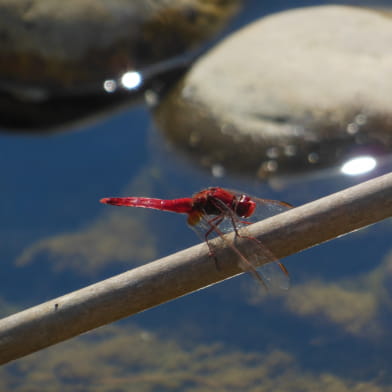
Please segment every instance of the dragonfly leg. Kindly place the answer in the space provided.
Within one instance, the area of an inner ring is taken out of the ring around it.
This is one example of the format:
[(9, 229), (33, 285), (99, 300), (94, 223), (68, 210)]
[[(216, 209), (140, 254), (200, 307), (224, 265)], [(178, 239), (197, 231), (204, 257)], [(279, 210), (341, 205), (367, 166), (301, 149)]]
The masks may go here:
[[(239, 257), (244, 270), (250, 272), (256, 280), (258, 280), (267, 292), (268, 291), (268, 287), (265, 282), (263, 278), (255, 268), (247, 259), (235, 246), (231, 246), (231, 248)], [(218, 227), (213, 228), (219, 235), (223, 236), (225, 234), (220, 231)]]
[(224, 218), (225, 217), (219, 215), (207, 221), (208, 225), (210, 226), (206, 233), (205, 234), (205, 241), (207, 244), (209, 248), (209, 256), (213, 258), (217, 269), (218, 271), (220, 268), (218, 262), (218, 260), (215, 254), (214, 250), (211, 245), (208, 238), (216, 229), (223, 220)]
[[(268, 288), (263, 278), (250, 262), (246, 258), (237, 248), (228, 242), (227, 243), (231, 248), (239, 257), (244, 270), (250, 272), (256, 280), (258, 280), (267, 292)], [(224, 240), (224, 233), (222, 233), (218, 226), (223, 220), (227, 216), (222, 213), (222, 214), (208, 221), (210, 227), (205, 236), (205, 239), (210, 249), (210, 255), (214, 258), (216, 267), (219, 270), (218, 260), (215, 255), (212, 248), (211, 248), (207, 238), (212, 232), (216, 232)]]
[[(271, 263), (272, 261), (276, 263), (284, 274), (289, 277), (289, 273), (287, 269), (284, 265), (284, 264), (277, 260), (276, 259), (276, 258), (270, 250), (262, 244), (263, 243), (256, 238), (251, 236), (241, 235), (238, 230), (238, 228), (234, 219), (232, 215), (230, 217), (231, 219), (235, 234), (237, 237), (251, 240), (255, 242), (271, 260), (270, 259)], [(253, 223), (252, 222), (242, 221), (240, 221), (241, 223), (249, 225)]]
[[(210, 221), (217, 220), (218, 224), (211, 222), (210, 223), (211, 228), (210, 228), (209, 232), (216, 231), (222, 238), (223, 234), (220, 230), (218, 226), (223, 220), (226, 217), (230, 217), (232, 224), (233, 229), (237, 237), (242, 237), (239, 233), (232, 210), (219, 199), (210, 200), (219, 211), (222, 213)], [(253, 275), (255, 279), (259, 281), (266, 291), (268, 291), (268, 288), (263, 278), (253, 265), (247, 259), (235, 246), (232, 246), (233, 251), (238, 254), (242, 262), (244, 269), (248, 271)], [(216, 263), (217, 266), (217, 260)]]

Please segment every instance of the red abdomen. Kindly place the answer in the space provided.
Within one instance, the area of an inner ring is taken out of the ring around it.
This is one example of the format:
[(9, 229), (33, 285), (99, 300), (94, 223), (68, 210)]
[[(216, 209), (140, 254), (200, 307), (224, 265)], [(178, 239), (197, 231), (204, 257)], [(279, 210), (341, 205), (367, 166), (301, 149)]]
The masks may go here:
[(191, 212), (193, 207), (193, 203), (191, 198), (185, 198), (169, 200), (149, 198), (143, 197), (110, 197), (108, 198), (104, 198), (99, 201), (103, 203), (120, 206), (124, 206), (154, 209), (179, 213), (187, 213)]

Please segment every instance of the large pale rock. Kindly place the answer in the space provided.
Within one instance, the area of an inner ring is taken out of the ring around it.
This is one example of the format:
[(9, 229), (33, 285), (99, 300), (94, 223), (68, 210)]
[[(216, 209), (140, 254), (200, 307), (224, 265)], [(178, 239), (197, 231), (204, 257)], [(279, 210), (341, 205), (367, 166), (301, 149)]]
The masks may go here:
[(168, 94), (156, 111), (157, 122), (176, 145), (180, 146), (206, 166), (222, 165), (227, 168), (264, 177), (277, 172), (305, 170), (310, 168), (336, 164), (345, 158), (347, 154), (370, 147), (385, 151), (391, 147), (392, 98), (392, 20), (388, 14), (368, 9), (340, 6), (325, 6), (291, 10), (266, 17), (233, 34), (198, 61), (180, 84)]

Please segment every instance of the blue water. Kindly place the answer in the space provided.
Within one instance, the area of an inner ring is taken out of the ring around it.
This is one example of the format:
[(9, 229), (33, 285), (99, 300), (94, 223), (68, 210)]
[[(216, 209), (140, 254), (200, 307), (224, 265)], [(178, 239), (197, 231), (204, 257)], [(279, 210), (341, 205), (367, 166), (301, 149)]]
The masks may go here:
[[(261, 296), (250, 277), (244, 275), (173, 301), (73, 340), (7, 365), (0, 372), (0, 390), (12, 386), (14, 391), (90, 390), (99, 391), (157, 391), (176, 390), (261, 391), (354, 390), (361, 385), (367, 391), (388, 390), (391, 358), (390, 335), (391, 312), (389, 286), (391, 223), (384, 222), (289, 257), (284, 262), (290, 272), (292, 288), (278, 296)], [(163, 198), (187, 196), (207, 186), (218, 185), (242, 190), (263, 197), (283, 200), (299, 205), (389, 171), (388, 165), (379, 168), (370, 175), (348, 179), (338, 174), (291, 181), (278, 190), (250, 180), (227, 177), (217, 179), (178, 157), (163, 143), (146, 109), (139, 107), (126, 110), (97, 124), (87, 125), (76, 131), (36, 137), (0, 134), (0, 261), (0, 312), (4, 316), (16, 310), (37, 304), (197, 243), (198, 239), (186, 226), (184, 216), (154, 211), (124, 209), (124, 221), (133, 221), (141, 236), (134, 255), (131, 250), (124, 259), (109, 251), (105, 260), (94, 247), (105, 235), (112, 209), (97, 202), (102, 196), (140, 194)], [(239, 23), (256, 15), (287, 7), (287, 2), (268, 2), (262, 10), (257, 1), (249, 1)], [(133, 245), (134, 231), (123, 235)], [(298, 6), (315, 2), (296, 2)]]

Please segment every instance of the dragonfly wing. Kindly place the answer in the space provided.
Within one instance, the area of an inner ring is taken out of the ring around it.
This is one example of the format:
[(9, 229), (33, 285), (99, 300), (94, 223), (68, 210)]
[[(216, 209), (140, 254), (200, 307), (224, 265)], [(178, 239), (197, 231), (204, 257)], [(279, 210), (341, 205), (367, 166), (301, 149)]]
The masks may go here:
[(263, 265), (257, 268), (257, 270), (261, 275), (266, 285), (270, 291), (283, 290), (288, 290), (290, 286), (290, 279), (288, 274), (283, 271), (280, 266), (280, 262), (274, 261)]
[[(276, 289), (287, 290), (289, 287), (289, 276), (288, 272), (284, 266), (273, 253), (273, 252), (266, 247), (261, 241), (247, 234), (246, 228), (241, 228), (238, 240), (245, 241), (242, 245), (246, 253), (246, 261), (262, 278), (267, 289), (275, 291)], [(240, 267), (246, 271), (250, 270), (249, 266), (243, 266), (244, 262), (240, 262)]]
[(252, 200), (256, 202), (256, 208), (249, 220), (252, 223), (265, 219), (283, 212), (293, 208), (290, 204), (283, 202), (275, 200), (266, 199), (258, 198), (253, 198), (252, 196)]
[[(230, 208), (225, 205), (221, 205), (218, 201), (217, 206), (221, 207), (222, 213), (218, 215), (211, 215), (205, 214), (201, 215), (200, 220), (195, 224), (190, 226), (197, 234), (201, 239), (206, 241), (209, 247), (212, 258), (215, 253), (212, 244), (208, 241), (215, 237), (220, 237), (222, 241), (221, 244), (225, 244), (237, 254), (240, 268), (245, 272), (251, 273), (253, 277), (267, 289), (287, 289), (289, 286), (289, 279), (288, 274), (285, 268), (278, 260), (274, 254), (258, 240), (246, 233), (246, 227), (253, 223), (238, 217)], [(240, 239), (246, 242), (246, 256), (240, 252), (235, 242)], [(224, 235), (235, 230), (238, 235), (234, 242), (227, 240)], [(275, 214), (291, 207), (281, 205), (277, 202), (275, 210)], [(267, 208), (271, 203), (266, 203)], [(241, 233), (237, 233), (240, 228)], [(273, 211), (270, 215), (274, 215)], [(263, 200), (268, 201), (265, 199), (258, 199)]]

